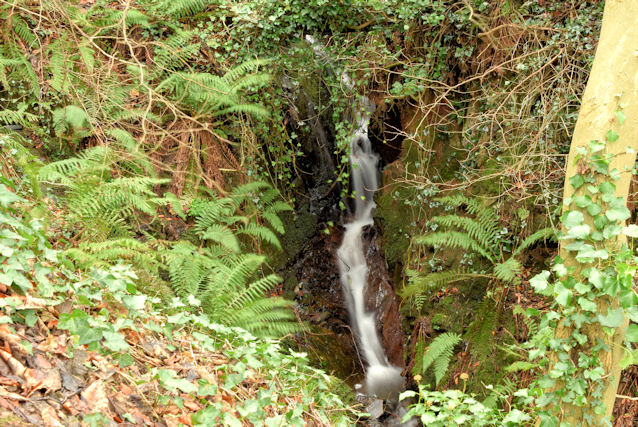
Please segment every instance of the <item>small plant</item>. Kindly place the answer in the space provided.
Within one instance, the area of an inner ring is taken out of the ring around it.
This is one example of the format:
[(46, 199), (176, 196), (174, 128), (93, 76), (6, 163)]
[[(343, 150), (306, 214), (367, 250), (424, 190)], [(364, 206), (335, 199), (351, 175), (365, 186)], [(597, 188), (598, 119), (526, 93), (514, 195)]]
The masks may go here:
[(413, 375), (424, 375), (431, 366), (435, 377), (435, 384), (438, 385), (446, 374), (450, 361), (453, 355), (453, 349), (461, 341), (461, 336), (455, 333), (448, 332), (437, 336), (430, 344), (425, 352), (422, 351), (423, 345), (422, 340), (417, 344), (416, 361), (413, 371)]
[[(491, 264), (492, 270), (487, 273), (480, 273), (471, 271), (465, 267), (461, 267), (445, 271), (422, 274), (411, 271), (408, 272), (411, 276), (409, 285), (402, 291), (404, 297), (415, 298), (418, 310), (421, 307), (427, 292), (453, 282), (467, 280), (474, 278), (486, 278), (499, 281), (505, 284), (516, 284), (520, 282), (519, 276), (522, 271), (522, 266), (517, 257), (521, 255), (524, 250), (540, 240), (551, 238), (555, 232), (550, 228), (544, 228), (527, 237), (512, 251), (508, 250), (509, 242), (503, 238), (497, 214), (490, 208), (482, 205), (481, 201), (463, 196), (441, 197), (439, 202), (451, 208), (464, 207), (466, 212), (472, 216), (463, 216), (452, 214), (437, 216), (430, 220), (434, 223), (446, 229), (414, 238), (415, 243), (430, 246), (460, 249), (479, 256)], [(504, 254), (511, 252), (509, 258)]]
[(462, 426), (474, 427), (479, 426), (517, 426), (522, 425), (531, 420), (530, 416), (519, 410), (514, 409), (507, 413), (498, 409), (485, 406), (472, 395), (465, 394), (459, 390), (447, 390), (442, 392), (434, 391), (429, 391), (419, 383), (418, 392), (410, 390), (400, 394), (400, 400), (415, 397), (419, 398), (417, 403), (411, 404), (408, 411), (404, 416), (402, 421), (406, 422), (416, 416), (424, 425), (435, 427)]

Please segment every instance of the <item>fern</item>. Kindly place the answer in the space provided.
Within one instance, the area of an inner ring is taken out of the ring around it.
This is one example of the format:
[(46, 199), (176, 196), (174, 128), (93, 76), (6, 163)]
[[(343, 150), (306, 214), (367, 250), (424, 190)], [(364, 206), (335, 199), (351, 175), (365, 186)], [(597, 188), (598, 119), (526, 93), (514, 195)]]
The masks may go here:
[(58, 109), (53, 112), (53, 127), (57, 134), (60, 135), (70, 132), (72, 134), (85, 134), (90, 126), (89, 118), (86, 112), (82, 108), (72, 105), (71, 105)]
[(277, 236), (269, 229), (267, 227), (252, 223), (241, 227), (237, 231), (238, 234), (246, 235), (261, 241), (265, 241), (279, 250), (282, 250), (281, 245)]
[(526, 238), (521, 242), (513, 252), (513, 256), (517, 256), (521, 254), (523, 250), (527, 249), (532, 245), (541, 240), (548, 240), (546, 239), (556, 240), (556, 236), (555, 232), (553, 228), (548, 227), (537, 231)]
[(19, 124), (24, 127), (28, 127), (28, 124), (31, 123), (37, 122), (39, 116), (26, 112), (26, 106), (22, 106), (17, 110), (8, 110), (8, 109), (0, 111), (0, 124)]
[(164, 0), (157, 5), (157, 9), (161, 11), (165, 11), (168, 16), (174, 18), (182, 18), (194, 15), (205, 10), (210, 3), (210, 0)]
[(493, 344), (494, 340), (494, 336), (492, 333), (496, 327), (498, 314), (494, 307), (493, 302), (490, 298), (486, 298), (480, 305), (478, 309), (474, 320), (470, 325), (466, 334), (466, 338), (471, 344), (470, 348), (472, 353), (481, 360), (483, 360), (493, 353), (494, 348)]
[(449, 271), (426, 274), (412, 274), (408, 285), (403, 291), (404, 296), (414, 298), (417, 310), (421, 309), (425, 299), (424, 294), (429, 291), (453, 281), (466, 280), (475, 277), (483, 277), (492, 278), (506, 284), (519, 284), (523, 267), (516, 257), (520, 255), (522, 251), (538, 241), (552, 236), (553, 230), (549, 228), (539, 230), (522, 241), (509, 258), (503, 259), (502, 255), (507, 249), (505, 248), (506, 240), (499, 235), (499, 218), (491, 208), (485, 206), (478, 200), (469, 198), (462, 195), (439, 198), (438, 200), (442, 203), (453, 208), (463, 208), (472, 217), (453, 214), (437, 216), (430, 221), (442, 226), (445, 230), (414, 238), (414, 243), (436, 247), (449, 247), (475, 253), (488, 261), (492, 266), (491, 274), (473, 274), (457, 268)]
[(497, 238), (491, 228), (487, 228), (476, 220), (471, 218), (454, 215), (446, 215), (442, 216), (433, 217), (432, 222), (439, 224), (447, 228), (459, 228), (463, 230), (474, 240), (478, 242), (482, 242), (484, 248), (491, 250)]
[(506, 283), (512, 283), (516, 284), (520, 282), (520, 277), (519, 277), (522, 272), (523, 268), (519, 261), (512, 257), (502, 263), (498, 263), (494, 265), (494, 271), (495, 277), (502, 281)]
[(453, 349), (461, 341), (461, 335), (454, 333), (448, 332), (437, 336), (429, 345), (419, 364), (420, 366), (420, 374), (425, 374), (428, 369), (432, 366), (434, 374), (436, 385), (438, 385), (445, 375), (447, 371), (450, 361), (453, 355)]
[(401, 295), (405, 298), (412, 297), (416, 297), (415, 301), (417, 310), (421, 311), (425, 299), (418, 297), (423, 296), (429, 291), (437, 290), (453, 282), (465, 280), (478, 276), (463, 269), (454, 269), (450, 270), (425, 274), (408, 270), (407, 273), (409, 279), (408, 286), (401, 290)]
[(478, 253), (489, 260), (493, 262), (493, 255), (480, 243), (466, 233), (455, 231), (446, 231), (444, 232), (438, 232), (415, 238), (415, 243), (433, 246), (445, 246), (467, 250), (470, 250)]
[(267, 83), (269, 78), (266, 74), (252, 75), (248, 85), (238, 77), (247, 78), (244, 74), (255, 65), (251, 62), (250, 66), (244, 65), (230, 70), (223, 76), (217, 76), (209, 73), (179, 72), (172, 73), (159, 83), (156, 90), (161, 93), (167, 93), (182, 106), (198, 115), (211, 115), (215, 117), (223, 115), (238, 113), (246, 113), (258, 117), (268, 117), (268, 112), (263, 106), (255, 104), (248, 104), (242, 101), (243, 90), (248, 86), (260, 87)]

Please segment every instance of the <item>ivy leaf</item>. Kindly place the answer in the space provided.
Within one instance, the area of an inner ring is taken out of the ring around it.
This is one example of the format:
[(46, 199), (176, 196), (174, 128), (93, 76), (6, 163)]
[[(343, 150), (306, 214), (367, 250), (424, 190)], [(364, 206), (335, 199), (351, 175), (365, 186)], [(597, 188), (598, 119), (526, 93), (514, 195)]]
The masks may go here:
[(197, 391), (198, 387), (191, 382), (186, 379), (178, 378), (176, 372), (171, 370), (165, 369), (159, 369), (157, 372), (161, 385), (167, 389), (173, 391), (176, 389), (180, 389), (183, 393), (193, 393)]
[(604, 277), (600, 270), (594, 268), (589, 271), (589, 277), (588, 275), (589, 282), (593, 284), (597, 289), (602, 289), (602, 288), (604, 284)]
[(584, 177), (580, 174), (579, 174), (571, 177), (569, 180), (572, 186), (576, 189), (580, 188), (584, 183), (585, 181)]
[(529, 283), (536, 291), (541, 292), (545, 290), (547, 288), (548, 284), (548, 279), (550, 275), (550, 271), (543, 271), (532, 278)]
[(623, 221), (631, 217), (631, 213), (626, 206), (616, 206), (606, 211), (605, 216), (611, 221)]
[(621, 110), (617, 110), (615, 114), (616, 114), (616, 118), (619, 124), (620, 125), (621, 125), (625, 122), (626, 118), (625, 112)]
[(592, 201), (591, 197), (587, 195), (577, 197), (574, 201), (575, 203), (579, 208), (585, 208), (591, 205)]
[(622, 308), (618, 308), (616, 309), (609, 309), (605, 316), (599, 314), (598, 319), (601, 325), (607, 327), (615, 328), (620, 326), (624, 323), (625, 319)]
[(619, 137), (618, 133), (612, 130), (608, 130), (608, 131), (606, 134), (606, 138), (609, 142), (613, 142), (617, 141)]
[(129, 346), (122, 335), (118, 332), (114, 332), (104, 331), (103, 334), (104, 342), (104, 346), (111, 350), (115, 352), (119, 352), (128, 350)]
[(571, 302), (572, 292), (568, 289), (560, 282), (555, 285), (555, 292), (557, 293), (556, 297), (556, 301), (561, 305), (565, 307), (569, 306)]
[(593, 203), (588, 206), (587, 207), (587, 212), (593, 217), (599, 214), (602, 210), (601, 206), (600, 205), (596, 203)]
[(591, 247), (580, 251), (576, 256), (577, 261), (582, 262), (591, 262), (595, 259), (599, 258), (605, 260), (609, 258), (609, 252), (605, 249), (594, 250), (590, 245), (585, 245)]
[(4, 185), (0, 185), (0, 205), (5, 208), (17, 201), (23, 200), (21, 198), (14, 193), (8, 190), (8, 188)]
[(589, 142), (589, 148), (592, 153), (597, 153), (595, 152), (602, 151), (605, 147), (605, 143), (600, 141), (594, 140)]
[(569, 238), (580, 239), (584, 239), (588, 236), (589, 236), (591, 229), (589, 225), (585, 224), (581, 225), (578, 225), (573, 227), (569, 229), (567, 236)]
[(598, 188), (602, 194), (612, 194), (616, 191), (616, 187), (613, 183), (605, 181), (601, 183), (598, 187)]
[(577, 211), (569, 211), (565, 217), (564, 222), (564, 226), (568, 229), (578, 226), (583, 223), (584, 219), (584, 215), (581, 212)]
[(629, 237), (637, 238), (638, 236), (638, 226), (634, 224), (632, 224), (628, 226), (623, 228), (623, 234), (624, 234)]
[(597, 311), (597, 307), (596, 303), (587, 299), (583, 297), (578, 298), (578, 303), (582, 309), (586, 311), (595, 312)]
[(630, 343), (634, 343), (638, 342), (638, 325), (634, 324), (630, 324), (628, 327), (625, 338), (626, 341)]

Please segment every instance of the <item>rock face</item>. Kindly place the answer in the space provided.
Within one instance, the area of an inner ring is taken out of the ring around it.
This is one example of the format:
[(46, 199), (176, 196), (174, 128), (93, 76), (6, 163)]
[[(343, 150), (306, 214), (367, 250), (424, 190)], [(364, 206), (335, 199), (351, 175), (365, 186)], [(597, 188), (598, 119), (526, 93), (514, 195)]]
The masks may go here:
[[(328, 339), (318, 341), (316, 336), (311, 339), (313, 346), (321, 345), (322, 359), (328, 368), (344, 378), (354, 375), (353, 381), (360, 378), (362, 371), (362, 366), (349, 325), (350, 321), (345, 303), (337, 265), (336, 252), (341, 243), (343, 233), (343, 229), (336, 227), (328, 234), (321, 234), (311, 240), (291, 267), (299, 283), (295, 294), (301, 318), (333, 335)], [(367, 309), (376, 311), (377, 329), (389, 361), (396, 366), (404, 368), (403, 347), (406, 340), (401, 326), (398, 302), (383, 258), (377, 243), (379, 229), (376, 225), (364, 229), (364, 251), (367, 257), (369, 270), (367, 291), (365, 296)]]

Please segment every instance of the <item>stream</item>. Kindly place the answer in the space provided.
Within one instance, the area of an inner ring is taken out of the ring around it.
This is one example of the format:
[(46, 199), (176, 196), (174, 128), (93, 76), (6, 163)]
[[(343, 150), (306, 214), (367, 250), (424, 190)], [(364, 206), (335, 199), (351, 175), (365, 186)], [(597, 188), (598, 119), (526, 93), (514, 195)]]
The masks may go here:
[(377, 332), (375, 313), (367, 310), (365, 302), (365, 294), (368, 284), (369, 271), (366, 258), (364, 254), (362, 236), (364, 227), (373, 225), (372, 212), (376, 206), (374, 202), (374, 193), (378, 188), (378, 155), (372, 151), (371, 143), (368, 137), (368, 129), (370, 117), (374, 110), (374, 105), (366, 96), (359, 99), (359, 110), (356, 115), (356, 128), (350, 143), (350, 157), (352, 182), (355, 202), (354, 218), (346, 225), (342, 243), (337, 252), (340, 277), (348, 310), (360, 351), (366, 363), (365, 384), (366, 394), (386, 399), (394, 398), (401, 391), (403, 383), (401, 369), (389, 363)]

